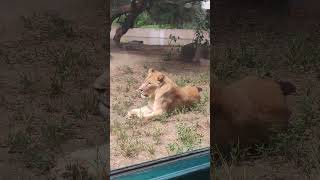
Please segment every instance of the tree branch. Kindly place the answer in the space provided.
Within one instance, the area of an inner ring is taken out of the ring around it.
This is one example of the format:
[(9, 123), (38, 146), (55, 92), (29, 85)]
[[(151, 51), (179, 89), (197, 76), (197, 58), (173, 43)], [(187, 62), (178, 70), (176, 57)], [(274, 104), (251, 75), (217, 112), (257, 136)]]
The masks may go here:
[(123, 24), (117, 29), (113, 39), (116, 43), (118, 45), (120, 44), (120, 40), (121, 38), (128, 30), (134, 26), (134, 23), (136, 19), (147, 7), (147, 0), (142, 0), (138, 2), (135, 1), (137, 0), (133, 0), (131, 3), (130, 10), (127, 14), (126, 18)]

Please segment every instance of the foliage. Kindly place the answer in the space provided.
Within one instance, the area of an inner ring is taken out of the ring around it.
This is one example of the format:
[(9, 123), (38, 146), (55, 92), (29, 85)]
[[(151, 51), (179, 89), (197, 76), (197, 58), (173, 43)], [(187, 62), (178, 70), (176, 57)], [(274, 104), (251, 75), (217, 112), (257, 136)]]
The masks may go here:
[[(197, 11), (201, 10), (200, 2), (190, 3), (192, 7), (184, 7), (184, 1), (181, 0), (172, 2), (173, 1), (152, 0), (150, 6), (142, 13), (138, 16), (135, 22), (135, 27), (142, 27), (165, 28), (175, 28), (179, 29), (190, 28), (194, 28), (194, 17)], [(123, 5), (129, 4), (130, 2), (126, 0), (119, 1), (114, 1), (112, 5), (111, 12), (116, 10), (118, 8)], [(122, 24), (126, 15), (122, 15), (116, 19), (113, 23)]]
[(204, 36), (204, 32), (206, 32), (210, 33), (210, 21), (209, 17), (206, 13), (205, 11), (200, 8), (198, 9), (196, 9), (195, 16), (193, 23), (193, 25), (195, 32), (195, 37), (194, 41), (197, 45), (199, 44), (203, 44), (203, 43), (208, 46), (209, 46), (209, 42)]
[(200, 8), (199, 4), (193, 4), (195, 5), (191, 8), (187, 8), (179, 3), (179, 0), (175, 3), (171, 3), (163, 1), (153, 1), (151, 8), (148, 11), (152, 20), (156, 23), (159, 24), (168, 24), (176, 26), (178, 28), (182, 28), (184, 24), (189, 23), (191, 23), (194, 17), (194, 15), (197, 9), (201, 9)]

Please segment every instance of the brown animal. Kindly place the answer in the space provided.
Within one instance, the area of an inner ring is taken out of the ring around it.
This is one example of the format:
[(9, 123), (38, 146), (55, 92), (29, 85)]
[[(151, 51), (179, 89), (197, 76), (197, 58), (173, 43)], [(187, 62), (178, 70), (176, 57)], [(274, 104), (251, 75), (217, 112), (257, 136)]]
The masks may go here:
[(150, 119), (156, 116), (162, 115), (164, 113), (180, 106), (187, 106), (191, 104), (200, 100), (200, 92), (203, 90), (199, 87), (192, 86), (178, 87), (176, 83), (163, 73), (158, 71), (151, 68), (148, 70), (148, 74), (142, 85), (140, 86), (138, 90), (142, 98), (149, 98), (148, 105), (141, 108), (133, 109), (128, 112), (127, 117), (130, 118), (133, 116), (138, 116), (139, 118)]
[(269, 139), (272, 128), (282, 130), (287, 128), (289, 118), (291, 114), (286, 103), (286, 96), (295, 92), (296, 90), (295, 86), (289, 82), (278, 82), (268, 79), (260, 79), (256, 77), (247, 77), (224, 88), (219, 88), (213, 89), (213, 103), (212, 107), (213, 119), (213, 127), (211, 132), (212, 138), (214, 144), (223, 145), (238, 143), (245, 145), (249, 145), (254, 143), (265, 142)]

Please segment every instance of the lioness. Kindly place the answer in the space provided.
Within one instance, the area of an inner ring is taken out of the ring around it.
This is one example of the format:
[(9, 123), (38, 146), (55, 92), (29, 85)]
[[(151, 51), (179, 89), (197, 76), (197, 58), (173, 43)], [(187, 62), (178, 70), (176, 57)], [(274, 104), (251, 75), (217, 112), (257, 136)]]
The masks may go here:
[(148, 105), (141, 108), (133, 109), (128, 112), (127, 117), (130, 118), (136, 116), (140, 118), (149, 119), (153, 118), (153, 117), (161, 115), (166, 112), (180, 106), (187, 106), (191, 104), (200, 100), (200, 93), (203, 89), (199, 87), (193, 86), (178, 87), (177, 84), (164, 74), (151, 68), (148, 71), (147, 76), (143, 83), (138, 90), (142, 98), (149, 98)]
[(212, 112), (214, 120), (213, 127), (211, 130), (212, 139), (215, 144), (224, 145), (235, 143), (239, 140), (242, 145), (248, 145), (263, 142), (267, 142), (272, 132), (271, 130), (285, 130), (288, 125), (291, 113), (286, 102), (286, 96), (296, 93), (296, 87), (291, 83), (287, 81), (277, 81), (270, 79), (263, 79), (256, 77), (248, 76), (225, 87), (220, 88), (215, 87), (213, 91), (213, 97)]

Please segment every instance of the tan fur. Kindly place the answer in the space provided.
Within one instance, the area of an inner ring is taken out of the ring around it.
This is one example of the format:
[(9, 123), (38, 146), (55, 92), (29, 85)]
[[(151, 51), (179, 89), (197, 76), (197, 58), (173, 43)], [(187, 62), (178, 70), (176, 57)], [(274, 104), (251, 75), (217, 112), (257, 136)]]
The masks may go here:
[(270, 128), (278, 128), (282, 129), (287, 127), (290, 114), (290, 112), (287, 106), (285, 97), (282, 92), (279, 84), (273, 80), (261, 79), (254, 77), (247, 77), (224, 88), (215, 88), (213, 91), (214, 96), (213, 109), (213, 127), (211, 132), (214, 143), (219, 144), (237, 143), (239, 139), (240, 144), (250, 144), (265, 141), (270, 137)]
[(141, 108), (133, 109), (129, 111), (127, 116), (130, 118), (135, 115), (141, 118), (150, 119), (156, 116), (162, 115), (164, 113), (180, 106), (187, 106), (191, 104), (200, 100), (200, 96), (199, 92), (202, 89), (194, 86), (177, 87), (177, 84), (168, 77), (162, 73), (153, 69), (149, 69), (148, 74), (145, 80), (139, 89), (142, 98), (149, 98), (148, 105)]

